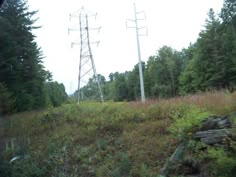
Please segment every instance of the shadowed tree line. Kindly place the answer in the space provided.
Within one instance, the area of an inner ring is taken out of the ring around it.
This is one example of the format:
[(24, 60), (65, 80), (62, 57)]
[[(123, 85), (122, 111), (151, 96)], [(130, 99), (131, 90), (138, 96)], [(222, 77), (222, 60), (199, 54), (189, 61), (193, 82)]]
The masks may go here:
[(35, 41), (35, 37), (32, 32), (33, 29), (39, 28), (32, 25), (37, 21), (33, 18), (37, 11), (29, 12), (28, 7), (24, 0), (9, 0), (4, 2), (4, 4), (0, 10), (0, 113), (6, 114), (7, 113), (23, 111), (42, 108), (49, 105), (58, 106), (67, 99), (64, 86), (56, 82), (52, 82), (52, 76), (50, 72), (45, 70), (42, 59), (43, 57), (41, 50)]

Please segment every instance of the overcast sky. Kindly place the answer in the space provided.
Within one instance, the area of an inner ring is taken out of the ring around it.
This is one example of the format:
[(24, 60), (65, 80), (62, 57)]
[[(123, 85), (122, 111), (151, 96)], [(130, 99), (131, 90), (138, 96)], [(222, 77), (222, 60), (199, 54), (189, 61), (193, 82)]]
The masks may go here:
[[(78, 80), (79, 56), (80, 46), (76, 46), (72, 49), (70, 43), (78, 39), (79, 33), (74, 33), (68, 36), (68, 28), (72, 25), (69, 19), (69, 14), (75, 12), (83, 6), (92, 12), (97, 12), (98, 14), (96, 21), (93, 18), (89, 19), (90, 25), (94, 27), (98, 26), (102, 27), (100, 33), (91, 32), (91, 41), (100, 41), (99, 47), (92, 46), (92, 52), (94, 57), (97, 73), (101, 74), (108, 78), (109, 73), (118, 71), (119, 72), (130, 71), (138, 61), (137, 52), (136, 35), (134, 29), (126, 29), (126, 19), (134, 19), (134, 8), (133, 6), (134, 0), (69, 0), (65, 1), (53, 0), (27, 0), (31, 10), (39, 10), (37, 17), (40, 17), (36, 24), (43, 27), (34, 31), (36, 39), (44, 54), (44, 66), (53, 73), (53, 80), (64, 83), (67, 93), (73, 93), (77, 88)], [(204, 29), (205, 19), (210, 8), (214, 9), (218, 14), (223, 4), (223, 0), (136, 0), (137, 11), (145, 11), (146, 15), (146, 21), (140, 23), (140, 26), (146, 26), (148, 29), (148, 36), (144, 37), (140, 37), (141, 54), (142, 60), (146, 62), (149, 56), (154, 55), (158, 49), (164, 45), (170, 46), (177, 50), (188, 47), (189, 44), (195, 42), (200, 31)]]

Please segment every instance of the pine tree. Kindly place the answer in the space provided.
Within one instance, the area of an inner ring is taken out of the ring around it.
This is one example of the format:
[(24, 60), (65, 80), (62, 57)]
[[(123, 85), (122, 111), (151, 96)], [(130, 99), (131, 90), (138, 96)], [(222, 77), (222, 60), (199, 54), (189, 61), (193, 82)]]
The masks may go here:
[(222, 33), (223, 45), (224, 49), (223, 51), (225, 56), (228, 60), (227, 65), (228, 69), (226, 72), (226, 78), (228, 85), (228, 87), (235, 87), (236, 85), (236, 1), (232, 0), (225, 0), (224, 3), (223, 7), (221, 11), (220, 16), (223, 22), (222, 25)]
[(225, 81), (227, 67), (226, 63), (227, 63), (225, 56), (223, 53), (223, 47), (222, 43), (223, 43), (221, 36), (220, 37), (221, 31), (221, 25), (220, 21), (216, 17), (214, 13), (213, 9), (210, 9), (206, 23), (205, 29), (199, 35), (199, 37), (196, 43), (193, 51), (192, 60), (188, 64), (185, 69), (185, 71), (181, 74), (180, 81), (181, 92), (183, 93), (190, 92), (194, 92), (199, 90), (203, 91), (207, 89), (218, 89), (225, 88), (227, 84)]
[(35, 21), (31, 18), (36, 14), (37, 11), (29, 12), (26, 4), (23, 0), (8, 0), (0, 11), (0, 22), (1, 26), (0, 31), (0, 82), (5, 83), (9, 90), (12, 92), (16, 99), (16, 105), (17, 111), (29, 110), (41, 107), (45, 105), (44, 85), (45, 77), (45, 73), (44, 68), (42, 64), (42, 55), (40, 49), (34, 39), (36, 37), (32, 34), (32, 30), (36, 28), (33, 25)]
[(0, 97), (0, 115), (2, 114), (6, 114), (14, 112), (15, 108), (15, 100), (12, 96), (12, 93), (9, 92), (6, 86), (2, 83), (0, 83), (0, 94), (1, 92)]

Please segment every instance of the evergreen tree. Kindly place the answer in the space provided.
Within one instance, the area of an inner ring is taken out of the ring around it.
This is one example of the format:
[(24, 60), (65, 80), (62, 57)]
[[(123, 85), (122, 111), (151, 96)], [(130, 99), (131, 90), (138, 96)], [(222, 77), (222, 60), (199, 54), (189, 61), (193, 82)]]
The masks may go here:
[(22, 0), (9, 0), (5, 2), (5, 6), (1, 8), (0, 13), (0, 22), (1, 26), (0, 31), (0, 82), (5, 83), (8, 89), (12, 92), (16, 99), (16, 107), (17, 111), (29, 110), (41, 107), (45, 105), (44, 85), (45, 77), (45, 73), (44, 68), (42, 64), (42, 55), (40, 49), (34, 40), (35, 36), (32, 34), (32, 30), (36, 28), (33, 25), (35, 21), (31, 18), (36, 14), (36, 11), (32, 12), (29, 12), (26, 3)]
[(12, 113), (14, 111), (15, 107), (15, 100), (12, 96), (12, 95), (8, 90), (6, 86), (2, 83), (0, 83), (0, 94), (1, 92), (0, 97), (0, 115), (3, 114)]
[(223, 9), (229, 5), (224, 5), (224, 8), (222, 9), (221, 18), (224, 20), (222, 24), (214, 13), (213, 9), (210, 9), (206, 23), (205, 30), (200, 33), (199, 38), (196, 43), (193, 51), (192, 60), (188, 64), (184, 71), (181, 75), (180, 80), (180, 88), (182, 94), (191, 92), (195, 92), (199, 90), (218, 89), (228, 88), (235, 84), (236, 65), (235, 44), (235, 36), (233, 33), (234, 29), (231, 22), (228, 22), (229, 16), (225, 14), (229, 11)]
[(220, 16), (223, 22), (222, 25), (222, 31), (221, 35), (223, 40), (223, 52), (226, 59), (228, 60), (226, 64), (227, 64), (228, 69), (226, 71), (226, 79), (228, 84), (226, 85), (229, 87), (235, 87), (236, 85), (236, 1), (232, 0), (225, 0), (224, 3), (223, 7), (221, 11)]
[[(220, 14), (220, 19), (214, 13), (213, 9), (210, 9), (209, 11), (204, 30), (200, 32), (199, 37), (194, 44), (190, 44), (188, 48), (179, 52), (170, 47), (164, 46), (159, 49), (157, 55), (149, 57), (147, 64), (143, 63), (144, 81), (145, 93), (148, 98), (173, 97), (177, 95), (181, 95), (205, 90), (216, 89), (234, 88), (236, 85), (236, 31), (236, 0), (225, 0), (224, 5)], [(105, 98), (111, 100), (120, 101), (127, 100), (129, 101), (136, 100), (140, 97), (140, 93), (138, 65), (135, 65), (132, 71), (121, 73), (116, 72), (109, 75), (110, 81), (104, 82)]]
[(47, 104), (55, 107), (58, 106), (59, 106), (66, 101), (68, 96), (67, 95), (65, 91), (65, 88), (63, 84), (59, 84), (58, 82), (47, 82), (45, 85), (45, 93), (47, 96)]

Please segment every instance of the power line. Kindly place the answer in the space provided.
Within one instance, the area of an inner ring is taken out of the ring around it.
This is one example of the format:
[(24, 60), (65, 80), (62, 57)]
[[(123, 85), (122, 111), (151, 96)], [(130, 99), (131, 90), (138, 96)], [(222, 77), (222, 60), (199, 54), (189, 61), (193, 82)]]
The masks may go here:
[[(79, 66), (78, 87), (78, 92), (77, 96), (78, 100), (78, 103), (83, 100), (94, 100), (98, 99), (97, 97), (99, 96), (100, 101), (103, 102), (103, 95), (102, 93), (100, 84), (96, 70), (94, 61), (91, 48), (91, 44), (98, 44), (99, 42), (100, 41), (95, 42), (91, 42), (90, 39), (89, 31), (92, 30), (100, 30), (101, 27), (97, 28), (90, 28), (88, 21), (88, 18), (94, 16), (96, 17), (97, 14), (88, 14), (82, 6), (82, 9), (77, 12), (70, 15), (70, 18), (79, 18), (79, 29), (77, 28), (69, 28), (69, 32), (72, 31), (79, 31), (80, 33), (80, 40), (77, 40), (71, 43), (72, 48), (75, 45), (80, 45), (80, 59)], [(83, 91), (83, 87), (87, 85), (91, 80), (95, 82), (97, 86), (96, 93), (91, 93), (90, 95), (86, 95)]]

